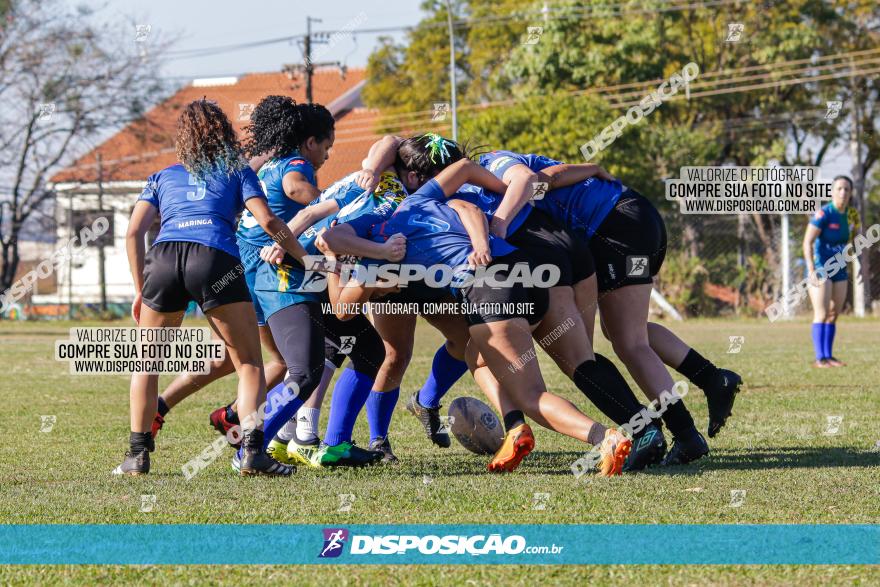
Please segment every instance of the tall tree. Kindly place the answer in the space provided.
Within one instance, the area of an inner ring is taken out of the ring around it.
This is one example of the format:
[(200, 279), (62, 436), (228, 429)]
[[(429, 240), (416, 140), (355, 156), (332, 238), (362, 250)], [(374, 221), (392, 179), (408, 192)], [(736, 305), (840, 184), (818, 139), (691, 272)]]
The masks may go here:
[(53, 194), (46, 186), (48, 177), (76, 153), (91, 147), (95, 138), (141, 115), (163, 90), (158, 75), (158, 58), (165, 46), (154, 34), (145, 36), (137, 31), (134, 23), (105, 22), (84, 7), (73, 10), (59, 0), (12, 0), (0, 25), (0, 147), (0, 292), (11, 286), (19, 264), (19, 238), (27, 222), (50, 202)]

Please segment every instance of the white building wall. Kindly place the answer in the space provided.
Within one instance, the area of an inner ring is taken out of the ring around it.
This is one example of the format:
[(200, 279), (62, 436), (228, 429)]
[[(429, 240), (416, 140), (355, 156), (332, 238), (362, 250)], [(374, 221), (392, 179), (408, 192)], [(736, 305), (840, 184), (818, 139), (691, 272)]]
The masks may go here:
[[(141, 191), (142, 183), (127, 182), (121, 186), (105, 189), (103, 200), (104, 209), (113, 209), (113, 246), (105, 246), (105, 275), (107, 286), (107, 299), (109, 303), (131, 302), (134, 297), (134, 289), (125, 248), (125, 237), (131, 210)], [(39, 304), (100, 303), (99, 249), (95, 246), (89, 246), (70, 263), (64, 262), (59, 266), (57, 293), (34, 296), (33, 302)], [(60, 250), (73, 236), (79, 241), (79, 236), (76, 232), (72, 233), (69, 223), (70, 195), (59, 189), (56, 206), (58, 223), (56, 250)], [(72, 198), (73, 210), (98, 210), (97, 193), (75, 193)]]

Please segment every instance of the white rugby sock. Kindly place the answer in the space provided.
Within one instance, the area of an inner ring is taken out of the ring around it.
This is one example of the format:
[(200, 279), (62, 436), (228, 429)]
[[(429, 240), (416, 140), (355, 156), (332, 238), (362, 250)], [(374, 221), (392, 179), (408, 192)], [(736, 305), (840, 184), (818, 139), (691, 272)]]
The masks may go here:
[(298, 441), (302, 443), (315, 441), (318, 437), (317, 434), (320, 412), (320, 408), (313, 408), (301, 407), (298, 411), (296, 416), (297, 424), (295, 433)]
[(288, 442), (295, 438), (296, 434), (297, 426), (296, 416), (293, 416), (276, 434), (276, 438), (284, 442)]

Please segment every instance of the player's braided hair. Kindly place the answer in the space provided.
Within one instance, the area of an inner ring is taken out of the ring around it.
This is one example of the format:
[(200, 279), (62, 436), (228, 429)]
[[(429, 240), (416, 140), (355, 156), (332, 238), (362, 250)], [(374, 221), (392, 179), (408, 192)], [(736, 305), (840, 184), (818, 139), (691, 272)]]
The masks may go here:
[(250, 117), (250, 124), (245, 127), (248, 137), (245, 143), (245, 151), (252, 157), (263, 154), (278, 156), (286, 155), (298, 149), (310, 136), (320, 141), (329, 137), (334, 128), (334, 120), (332, 115), (324, 106), (317, 104), (297, 104), (292, 98), (285, 96), (271, 95), (264, 98), (254, 109)]
[(214, 172), (224, 172), (228, 174), (243, 168), (246, 164), (241, 153), (241, 147), (229, 119), (215, 102), (203, 98), (189, 103), (184, 109), (178, 120), (175, 144), (176, 154), (182, 165), (199, 180)]
[(399, 174), (411, 171), (417, 173), (421, 181), (426, 181), (453, 163), (467, 157), (466, 147), (435, 133), (426, 133), (408, 138), (401, 142), (398, 148), (395, 164)]

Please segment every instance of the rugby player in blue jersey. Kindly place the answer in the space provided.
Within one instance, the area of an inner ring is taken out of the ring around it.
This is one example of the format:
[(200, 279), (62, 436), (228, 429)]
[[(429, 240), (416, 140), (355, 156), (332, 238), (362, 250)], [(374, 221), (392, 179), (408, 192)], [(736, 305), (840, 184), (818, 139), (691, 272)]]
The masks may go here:
[[(449, 286), (459, 300), (474, 308), (465, 315), (475, 352), (471, 356), (476, 379), (480, 381), (488, 377), (504, 381), (498, 403), (504, 418), (506, 435), (504, 444), (489, 464), (490, 471), (513, 471), (534, 446), (534, 438), (523, 413), (549, 428), (582, 441), (603, 446), (602, 475), (619, 474), (632, 443), (616, 431), (591, 420), (569, 402), (547, 391), (536, 361), (525, 361), (512, 377), (507, 367), (521, 363), (520, 358), (534, 352), (530, 331), (540, 323), (547, 310), (548, 300), (546, 289), (526, 286), (519, 282), (503, 287), (492, 287), (487, 283), (469, 282), (453, 281)], [(471, 203), (460, 199), (446, 200), (468, 182), (491, 188), (499, 186), (497, 180), (470, 160), (461, 159), (447, 167), (403, 202), (389, 219), (366, 215), (330, 230), (321, 241), (328, 257), (332, 259), (337, 235), (353, 231), (357, 236), (382, 242), (393, 234), (402, 233), (407, 239), (407, 254), (403, 262), (427, 267), (439, 266), (460, 271), (467, 266), (487, 264), (503, 282), (523, 268), (530, 269), (530, 254), (488, 234), (485, 214)], [(339, 276), (331, 272), (328, 277), (331, 300), (343, 320), (356, 317), (346, 309), (371, 299), (381, 285), (357, 276), (340, 288)], [(530, 304), (534, 311), (526, 316), (512, 313), (509, 305)]]
[[(629, 422), (642, 408), (624, 379), (611, 361), (592, 352), (591, 338), (575, 304), (576, 297), (590, 296), (579, 291), (595, 292), (595, 279), (589, 250), (574, 234), (543, 212), (524, 206), (510, 225), (510, 243), (527, 252), (536, 265), (547, 264), (559, 268), (560, 278), (556, 286), (550, 289), (550, 307), (544, 321), (535, 330), (535, 339), (553, 339), (558, 343), (548, 348), (548, 352), (560, 368), (603, 413), (619, 425)], [(386, 143), (384, 148), (396, 151), (394, 167), (409, 188), (414, 190), (450, 164), (463, 158), (464, 154), (458, 144), (430, 133), (405, 140), (388, 136), (378, 143)], [(468, 367), (464, 362), (447, 359), (441, 362), (443, 346), (434, 358), (434, 369), (423, 387), (412, 395), (406, 407), (423, 423), (429, 438), (437, 444), (435, 430), (439, 425), (439, 403), (443, 395)], [(662, 432), (652, 423), (638, 432), (639, 441), (627, 462), (627, 470), (641, 469), (661, 461), (666, 447)], [(451, 197), (472, 202), (491, 220), (503, 199), (499, 194), (471, 186), (465, 186)], [(359, 239), (347, 240), (345, 232), (338, 231), (337, 246), (344, 250)], [(552, 331), (563, 323), (567, 326), (561, 335)], [(482, 388), (492, 397), (488, 382), (482, 382)], [(492, 187), (500, 191), (506, 186), (500, 181)], [(411, 341), (397, 334), (394, 339), (407, 341), (411, 350)], [(445, 365), (445, 369), (437, 369), (438, 364)]]
[[(276, 462), (264, 452), (263, 432), (259, 425), (266, 387), (254, 308), (240, 264), (234, 226), (236, 218), (245, 207), (269, 238), (278, 241), (293, 258), (303, 261), (306, 252), (268, 205), (257, 177), (244, 160), (231, 123), (215, 103), (198, 99), (186, 106), (179, 119), (175, 145), (180, 162), (150, 176), (132, 212), (126, 240), (127, 250), (136, 292), (131, 314), (141, 328), (179, 327), (189, 302), (195, 300), (206, 314), (214, 331), (226, 344), (226, 350), (239, 377), (238, 404), (244, 415), (240, 474), (290, 475), (293, 468)], [(150, 452), (155, 449), (150, 427), (157, 410), (158, 375), (138, 373), (132, 375), (130, 393), (131, 430), (129, 451), (113, 474), (138, 475), (150, 472)], [(157, 216), (161, 218), (160, 233), (145, 255), (145, 235)], [(222, 279), (226, 286), (215, 288)]]
[[(322, 255), (315, 247), (316, 236), (334, 223), (344, 223), (367, 213), (389, 217), (408, 193), (392, 172), (385, 172), (373, 190), (366, 191), (356, 183), (354, 173), (338, 181), (323, 192), (320, 200), (299, 212), (289, 226), (309, 254)], [(397, 396), (380, 387), (377, 376), (373, 388), (367, 397), (334, 393), (327, 430), (324, 438), (337, 436), (349, 442), (357, 415), (366, 403), (368, 420), (371, 433), (370, 449), (381, 452), (385, 463), (397, 462), (388, 439), (388, 432)], [(300, 409), (277, 433), (269, 446), (271, 455), (284, 450), (294, 459), (316, 465), (314, 434), (326, 386), (335, 369), (339, 368), (350, 350), (328, 339), (327, 360), (321, 384)], [(350, 252), (356, 256), (376, 257), (393, 262), (400, 261), (405, 251), (405, 239), (399, 234), (382, 244), (364, 241)], [(274, 246), (265, 246), (260, 256), (266, 261), (275, 264), (283, 261), (284, 250)], [(322, 279), (315, 287), (323, 287), (326, 282)]]
[[(849, 206), (853, 187), (852, 180), (845, 176), (834, 177), (832, 188), (832, 201), (820, 208), (808, 223), (803, 242), (803, 253), (809, 272), (810, 285), (809, 294), (813, 309), (812, 337), (815, 355), (814, 366), (819, 368), (840, 367), (846, 365), (833, 356), (833, 344), (836, 332), (836, 320), (846, 301), (848, 278), (846, 262), (839, 260), (844, 249), (858, 228), (858, 212)], [(825, 263), (836, 268), (829, 271)]]
[[(494, 234), (506, 234), (508, 222), (527, 204), (544, 211), (576, 233), (590, 247), (596, 267), (603, 331), (612, 343), (613, 348), (649, 399), (658, 400), (661, 393), (672, 389), (673, 382), (664, 366), (664, 362), (676, 369), (704, 390), (709, 404), (710, 418), (708, 433), (712, 437), (721, 429), (730, 413), (741, 379), (737, 374), (716, 367), (662, 326), (647, 322), (653, 276), (658, 273), (666, 253), (666, 232), (662, 217), (648, 200), (609, 175), (596, 165), (567, 165), (542, 156), (496, 151), (481, 156), (481, 164), (509, 184), (504, 201), (496, 212), (491, 229)], [(674, 436), (674, 445), (664, 460), (664, 464), (684, 464), (708, 454), (708, 445), (694, 427), (693, 419), (681, 400), (668, 406), (662, 418)], [(596, 296), (579, 296), (578, 306), (590, 331), (597, 306)], [(542, 183), (547, 190), (538, 199), (526, 186)]]

